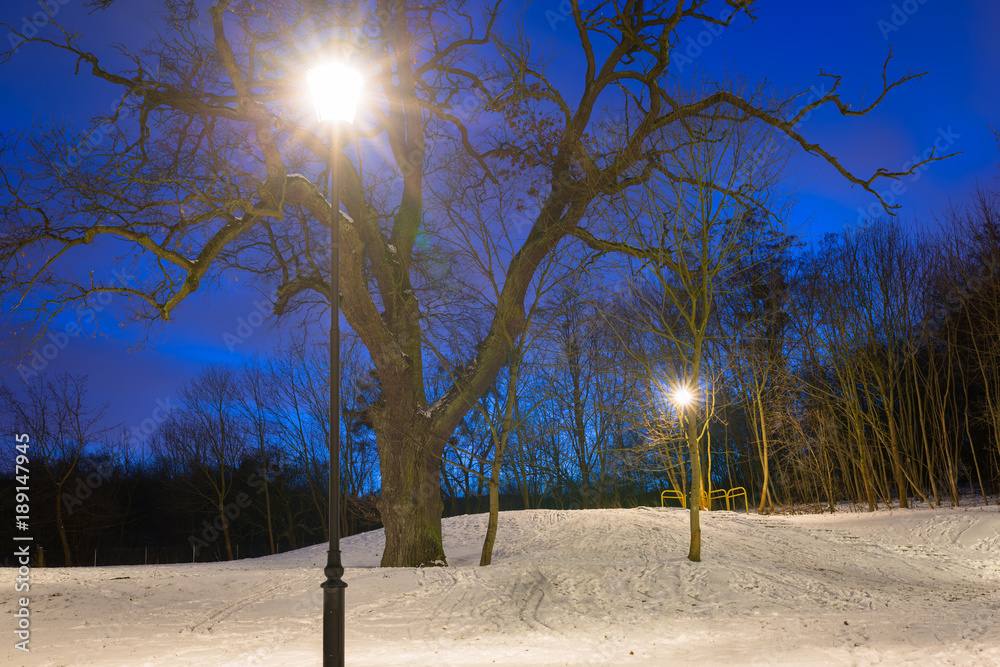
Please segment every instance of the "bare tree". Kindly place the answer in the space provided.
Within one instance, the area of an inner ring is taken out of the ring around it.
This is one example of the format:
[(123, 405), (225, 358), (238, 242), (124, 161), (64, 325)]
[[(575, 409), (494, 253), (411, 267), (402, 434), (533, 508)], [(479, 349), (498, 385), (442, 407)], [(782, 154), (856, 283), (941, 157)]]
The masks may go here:
[(206, 500), (217, 516), (228, 560), (234, 560), (230, 530), (229, 518), (226, 513), (227, 502), (236, 485), (235, 474), (241, 460), (248, 450), (251, 431), (248, 424), (238, 413), (239, 389), (238, 378), (232, 369), (222, 366), (213, 366), (205, 369), (180, 392), (180, 407), (174, 410), (159, 429), (153, 446), (160, 457), (172, 463), (171, 468), (179, 472), (190, 489)]
[(329, 369), (325, 356), (302, 341), (298, 341), (270, 360), (268, 366), (268, 375), (271, 381), (271, 397), (269, 414), (294, 466), (301, 474), (309, 493), (309, 499), (319, 517), (324, 517), (321, 528), (324, 539), (329, 540), (328, 501), (328, 462), (326, 443), (329, 436), (328, 403)]
[(19, 396), (7, 385), (0, 386), (0, 407), (7, 415), (9, 422), (20, 432), (26, 432), (30, 437), (31, 460), (39, 463), (54, 487), (54, 517), (66, 567), (73, 565), (71, 546), (65, 525), (63, 511), (64, 497), (69, 495), (69, 485), (78, 475), (78, 465), (88, 448), (96, 446), (109, 428), (102, 423), (106, 407), (94, 408), (87, 403), (87, 376), (75, 377), (64, 373), (53, 380), (40, 376), (25, 385), (23, 396)]
[(265, 368), (259, 360), (245, 359), (238, 380), (234, 409), (237, 409), (249, 428), (249, 435), (256, 445), (255, 453), (259, 457), (265, 503), (265, 513), (270, 553), (276, 554), (270, 492), (270, 482), (271, 466), (277, 449), (272, 441), (275, 429), (274, 423), (270, 418), (270, 407), (273, 403)]
[(645, 318), (624, 318), (618, 326), (648, 331), (664, 343), (659, 357), (646, 360), (651, 377), (656, 378), (666, 395), (681, 391), (693, 396), (693, 406), (680, 408), (691, 465), (690, 509), (691, 537), (688, 559), (701, 560), (700, 510), (704, 502), (703, 436), (707, 433), (715, 394), (708, 368), (707, 347), (719, 295), (734, 272), (745, 270), (755, 252), (782, 223), (785, 199), (774, 192), (788, 155), (779, 148), (776, 132), (739, 122), (744, 112), (733, 107), (734, 120), (710, 119), (683, 120), (674, 130), (683, 134), (664, 138), (664, 142), (679, 147), (662, 168), (674, 178), (660, 180), (656, 176), (640, 196), (624, 200), (619, 212), (627, 242), (608, 243), (587, 239), (594, 249), (623, 252), (634, 259), (631, 296)]
[(796, 389), (796, 381), (791, 370), (790, 357), (793, 345), (790, 289), (788, 283), (789, 248), (793, 240), (787, 235), (775, 234), (772, 239), (758, 241), (757, 247), (751, 247), (740, 261), (744, 265), (734, 272), (734, 284), (727, 287), (720, 299), (720, 345), (724, 350), (726, 366), (741, 409), (750, 428), (762, 474), (758, 511), (772, 505), (770, 465), (774, 452), (775, 440), (788, 440), (779, 436), (788, 434)]
[[(381, 513), (387, 535), (382, 565), (409, 566), (446, 563), (441, 541), (440, 458), (447, 439), (500, 372), (525, 325), (524, 302), (539, 265), (569, 235), (598, 241), (596, 220), (610, 203), (652, 180), (667, 188), (686, 183), (686, 176), (665, 168), (684, 133), (663, 130), (738, 114), (740, 123), (770, 127), (834, 167), (845, 179), (878, 197), (875, 180), (903, 175), (880, 169), (869, 177), (857, 176), (799, 130), (804, 116), (828, 105), (844, 116), (865, 116), (897, 86), (921, 76), (912, 72), (893, 80), (883, 67), (883, 86), (870, 104), (856, 107), (842, 100), (838, 76), (827, 94), (795, 110), (800, 93), (773, 103), (720, 86), (684, 98), (669, 86), (679, 29), (696, 20), (724, 26), (754, 18), (754, 0), (605, 1), (586, 8), (570, 0), (567, 26), (578, 46), (578, 68), (560, 84), (546, 68), (547, 56), (516, 26), (501, 34), (498, 2), (478, 5), (457, 0), (344, 2), (212, 3), (206, 15), (193, 3), (164, 0), (163, 34), (140, 53), (123, 52), (129, 66), (116, 71), (77, 36), (52, 21), (33, 36), (5, 24), (23, 54), (42, 47), (66, 53), (100, 83), (114, 85), (124, 97), (113, 113), (95, 119), (88, 132), (102, 137), (83, 156), (65, 143), (61, 124), (21, 140), (6, 136), (0, 147), (4, 191), (0, 263), (3, 298), (33, 309), (42, 325), (56, 313), (103, 291), (128, 299), (139, 322), (167, 321), (186, 298), (217, 283), (226, 271), (248, 271), (276, 293), (275, 312), (281, 315), (297, 307), (339, 308), (368, 350), (384, 396), (371, 414), (380, 449)], [(447, 391), (428, 401), (424, 360), (427, 318), (417, 278), (418, 248), (431, 188), (451, 164), (467, 168), (484, 187), (503, 183), (518, 189), (519, 232), (497, 270), (505, 276), (499, 297), (485, 305), (488, 328), (475, 346), (454, 357), (463, 361)], [(350, 51), (370, 80), (362, 122), (332, 148), (340, 167), (344, 215), (332, 209), (323, 174), (331, 148), (310, 119), (302, 77), (314, 54)], [(73, 275), (72, 258), (99, 238), (120, 258), (139, 257), (135, 281)], [(326, 220), (340, 225), (340, 295), (330, 295)], [(0, 64), (15, 58), (12, 48), (0, 53)], [(456, 150), (465, 160), (438, 159)], [(115, 0), (94, 0), (99, 9)]]

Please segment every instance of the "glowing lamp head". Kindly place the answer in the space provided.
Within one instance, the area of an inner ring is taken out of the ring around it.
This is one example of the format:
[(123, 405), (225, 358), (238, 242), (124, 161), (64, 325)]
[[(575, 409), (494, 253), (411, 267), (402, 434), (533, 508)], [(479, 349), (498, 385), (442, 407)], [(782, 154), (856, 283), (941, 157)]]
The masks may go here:
[(694, 394), (688, 387), (677, 387), (673, 393), (673, 400), (675, 404), (682, 408), (687, 406), (694, 400)]
[(356, 70), (342, 63), (336, 62), (328, 62), (310, 69), (307, 73), (307, 79), (320, 122), (329, 121), (340, 121), (353, 122), (355, 113), (360, 97), (363, 80), (362, 75)]

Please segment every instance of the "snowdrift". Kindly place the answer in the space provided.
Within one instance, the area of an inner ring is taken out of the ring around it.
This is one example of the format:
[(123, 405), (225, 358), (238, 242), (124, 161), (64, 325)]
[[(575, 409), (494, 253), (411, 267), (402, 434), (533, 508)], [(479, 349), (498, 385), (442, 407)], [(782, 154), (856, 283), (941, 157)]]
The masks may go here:
[[(996, 506), (767, 518), (727, 512), (703, 513), (703, 563), (687, 562), (687, 511), (665, 508), (501, 513), (493, 566), (477, 567), (487, 517), (479, 515), (445, 519), (444, 529), (448, 568), (382, 570), (377, 567), (384, 539), (380, 530), (344, 539), (348, 608), (348, 665), (736, 665), (1000, 664), (1000, 515)], [(252, 665), (300, 667), (319, 664), (323, 545), (275, 556), (232, 563), (33, 570), (31, 592), (32, 653), (15, 652), (10, 633), (0, 656), (3, 665)], [(13, 570), (3, 570), (3, 611), (10, 624), (14, 609)]]

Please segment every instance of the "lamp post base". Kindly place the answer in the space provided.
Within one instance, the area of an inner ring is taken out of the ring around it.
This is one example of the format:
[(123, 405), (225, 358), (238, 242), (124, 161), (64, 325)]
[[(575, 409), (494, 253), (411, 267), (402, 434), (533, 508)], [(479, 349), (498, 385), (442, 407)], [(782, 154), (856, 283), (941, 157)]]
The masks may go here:
[(324, 570), (327, 580), (320, 586), (323, 590), (323, 667), (343, 667), (345, 663), (344, 652), (345, 622), (345, 590), (348, 586), (342, 579), (344, 569), (340, 562), (340, 551), (330, 550), (328, 554), (328, 561)]

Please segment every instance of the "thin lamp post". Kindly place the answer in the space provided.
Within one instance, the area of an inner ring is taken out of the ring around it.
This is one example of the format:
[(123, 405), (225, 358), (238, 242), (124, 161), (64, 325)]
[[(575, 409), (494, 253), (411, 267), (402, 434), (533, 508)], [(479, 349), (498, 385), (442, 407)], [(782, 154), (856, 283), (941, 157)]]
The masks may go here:
[(329, 347), (330, 363), (329, 448), (329, 531), (330, 541), (324, 573), (326, 578), (321, 587), (323, 591), (323, 667), (344, 667), (345, 609), (345, 590), (347, 585), (342, 578), (344, 571), (341, 559), (340, 542), (340, 443), (339, 420), (340, 386), (339, 275), (339, 170), (338, 159), (341, 124), (353, 122), (363, 80), (359, 72), (340, 62), (329, 62), (309, 70), (307, 78), (321, 124), (329, 125), (331, 134), (329, 162), (330, 166), (331, 230), (331, 264), (330, 287), (331, 314)]

